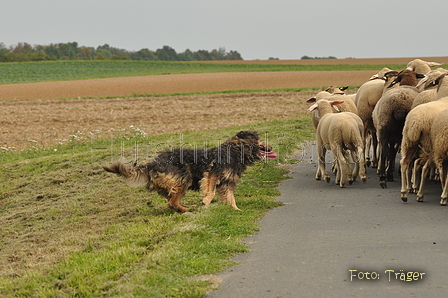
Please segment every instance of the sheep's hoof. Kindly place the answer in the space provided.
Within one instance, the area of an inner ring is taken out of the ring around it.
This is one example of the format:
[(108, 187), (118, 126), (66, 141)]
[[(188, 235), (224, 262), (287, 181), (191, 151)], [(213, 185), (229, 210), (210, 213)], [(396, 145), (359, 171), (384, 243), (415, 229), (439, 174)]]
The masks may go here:
[(366, 166), (369, 167), (370, 167), (371, 163), (371, 161), (369, 160), (366, 161)]
[(321, 180), (321, 177), (317, 177), (314, 179), (318, 180)]
[(342, 184), (341, 182), (340, 186), (341, 188), (345, 188), (346, 186), (346, 184)]
[(361, 176), (361, 181), (364, 183), (366, 183), (367, 179), (366, 175), (365, 177), (364, 175), (362, 178)]
[(442, 206), (446, 206), (447, 202), (447, 198), (442, 198), (440, 202), (441, 207)]
[(326, 178), (325, 176), (325, 180), (328, 184), (330, 182), (330, 178), (328, 175)]
[(348, 181), (350, 186), (351, 185), (352, 185), (354, 181), (355, 180), (350, 180)]
[(403, 202), (407, 202), (408, 198), (403, 196), (401, 198)]
[(423, 202), (424, 197), (422, 196), (417, 196), (416, 200), (418, 201), (416, 202)]
[(385, 188), (387, 188), (387, 181), (385, 176), (384, 175), (380, 175), (379, 180), (380, 180), (379, 182), (380, 186), (384, 189)]

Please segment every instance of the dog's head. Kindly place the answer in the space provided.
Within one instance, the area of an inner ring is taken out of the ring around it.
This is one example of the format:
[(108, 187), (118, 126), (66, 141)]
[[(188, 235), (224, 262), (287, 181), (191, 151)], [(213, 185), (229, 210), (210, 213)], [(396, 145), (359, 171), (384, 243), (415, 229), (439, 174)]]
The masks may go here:
[(244, 145), (244, 152), (245, 158), (249, 158), (252, 162), (254, 161), (258, 161), (262, 160), (266, 158), (273, 159), (277, 159), (277, 152), (272, 151), (272, 147), (267, 144), (260, 139), (257, 132), (253, 131), (240, 131), (234, 138), (239, 142)]

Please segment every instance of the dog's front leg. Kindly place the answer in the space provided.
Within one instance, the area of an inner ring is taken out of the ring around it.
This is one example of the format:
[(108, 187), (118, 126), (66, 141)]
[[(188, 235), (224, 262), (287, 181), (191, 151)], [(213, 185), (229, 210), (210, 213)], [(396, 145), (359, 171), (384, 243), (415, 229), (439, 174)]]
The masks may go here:
[(168, 205), (170, 209), (180, 212), (184, 212), (188, 211), (188, 207), (185, 206), (180, 203), (180, 200), (184, 195), (186, 191), (185, 189), (179, 188), (175, 190), (177, 191), (173, 191), (170, 196), (169, 198)]
[(233, 209), (242, 211), (237, 207), (234, 195), (234, 191), (236, 187), (237, 186), (233, 184), (229, 184), (225, 186), (221, 186), (219, 189), (219, 192), (222, 198), (222, 200), (226, 201), (227, 203), (231, 205)]
[(201, 189), (204, 195), (203, 202), (204, 205), (209, 205), (213, 199), (215, 195), (216, 191), (217, 176), (212, 174), (207, 173), (201, 182)]

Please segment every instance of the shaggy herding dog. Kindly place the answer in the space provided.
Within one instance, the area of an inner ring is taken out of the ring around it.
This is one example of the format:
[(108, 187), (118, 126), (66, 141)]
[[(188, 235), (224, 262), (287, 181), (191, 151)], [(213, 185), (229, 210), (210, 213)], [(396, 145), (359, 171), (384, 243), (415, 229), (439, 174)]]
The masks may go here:
[(237, 183), (241, 176), (248, 166), (266, 158), (273, 159), (277, 158), (277, 154), (271, 151), (271, 147), (261, 141), (256, 131), (241, 131), (218, 146), (207, 149), (191, 149), (179, 148), (160, 153), (154, 160), (145, 165), (132, 167), (119, 162), (108, 165), (103, 165), (104, 170), (124, 177), (131, 186), (146, 185), (148, 190), (152, 190), (167, 198), (169, 208), (179, 212), (186, 212), (189, 208), (179, 202), (189, 189), (203, 192), (203, 203), (208, 206), (213, 199), (217, 190), (223, 200), (230, 204), (236, 210), (240, 210), (235, 203), (234, 193)]

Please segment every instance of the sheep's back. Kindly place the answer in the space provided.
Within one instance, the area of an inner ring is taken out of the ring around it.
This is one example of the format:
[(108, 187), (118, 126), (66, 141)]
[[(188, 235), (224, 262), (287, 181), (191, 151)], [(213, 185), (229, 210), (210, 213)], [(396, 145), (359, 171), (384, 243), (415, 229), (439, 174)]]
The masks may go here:
[(405, 136), (406, 142), (411, 146), (419, 142), (426, 148), (431, 148), (430, 139), (430, 131), (434, 120), (439, 113), (448, 108), (448, 98), (445, 100), (440, 100), (427, 103), (420, 105), (411, 110), (407, 116), (403, 130), (403, 136)]
[(435, 89), (431, 89), (429, 90), (425, 90), (421, 92), (415, 97), (412, 105), (411, 108), (412, 109), (418, 106), (419, 105), (430, 102), (436, 100), (437, 92), (437, 90)]
[(396, 126), (403, 122), (404, 124), (405, 118), (411, 109), (413, 102), (414, 98), (418, 95), (420, 91), (416, 88), (411, 86), (400, 86), (385, 92), (378, 102), (375, 108), (373, 113), (374, 123), (376, 128), (387, 126), (391, 129), (395, 127), (400, 131), (402, 127)]
[(342, 144), (355, 142), (362, 145), (362, 140), (361, 136), (362, 132), (362, 122), (360, 118), (355, 114), (350, 112), (340, 112), (342, 113), (327, 114), (322, 117), (319, 123), (317, 131), (319, 136), (321, 140), (324, 144), (329, 143), (342, 143)]
[(431, 139), (433, 143), (434, 153), (434, 159), (441, 159), (448, 160), (448, 109), (446, 109), (439, 113), (434, 119), (433, 123), (431, 127)]

